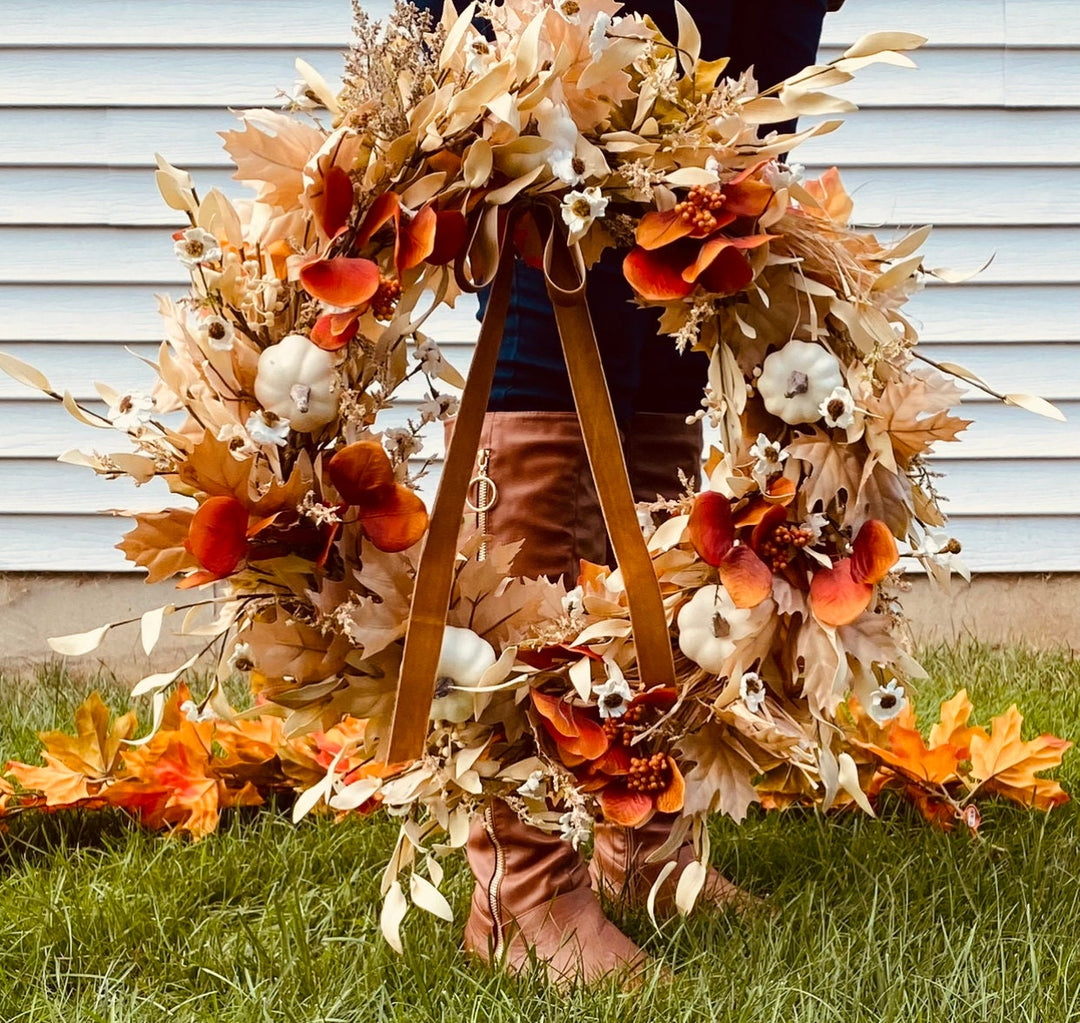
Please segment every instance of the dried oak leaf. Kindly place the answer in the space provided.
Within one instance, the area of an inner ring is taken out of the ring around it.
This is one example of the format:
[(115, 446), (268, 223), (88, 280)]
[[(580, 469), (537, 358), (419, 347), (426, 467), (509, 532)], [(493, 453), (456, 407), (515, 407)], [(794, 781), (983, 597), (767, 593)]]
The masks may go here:
[(242, 116), (244, 127), (242, 131), (225, 131), (219, 133), (237, 168), (233, 178), (255, 187), (259, 200), (286, 210), (296, 206), (304, 189), (304, 168), (323, 145), (325, 137), (321, 131), (284, 114), (266, 109), (247, 110)]
[(147, 570), (146, 583), (152, 583), (162, 581), (188, 569), (200, 567), (198, 561), (184, 546), (194, 513), (192, 509), (169, 509), (158, 512), (132, 514), (137, 525), (115, 546), (124, 553), (126, 559)]
[(710, 723), (678, 742), (680, 764), (693, 763), (693, 767), (685, 774), (685, 794), (683, 813), (689, 815), (718, 811), (728, 814), (737, 822), (745, 818), (749, 806), (759, 799), (751, 780), (758, 770), (737, 750), (738, 740), (726, 727)]
[(406, 552), (381, 552), (366, 537), (362, 542), (359, 582), (368, 595), (359, 600), (350, 620), (348, 634), (353, 643), (361, 648), (365, 659), (376, 655), (405, 635), (411, 603), (415, 574), (415, 564)]
[(317, 628), (288, 617), (284, 612), (278, 610), (278, 617), (272, 621), (255, 621), (247, 631), (245, 638), (253, 652), (253, 659), (259, 674), (268, 679), (293, 679), (298, 685), (325, 680), (340, 671), (345, 665), (350, 646), (348, 639), (338, 634), (325, 635)]
[(1056, 781), (1036, 777), (1037, 773), (1059, 766), (1063, 755), (1073, 744), (1048, 733), (1026, 742), (1021, 739), (1022, 718), (1015, 704), (1003, 714), (992, 719), (989, 735), (975, 733), (970, 736), (971, 776), (980, 783), (980, 790), (999, 794), (1027, 806), (1046, 809), (1065, 803), (1069, 797)]
[(787, 451), (791, 457), (810, 464), (810, 476), (803, 481), (800, 489), (806, 500), (808, 511), (812, 511), (817, 505), (826, 510), (842, 491), (845, 496), (844, 504), (851, 505), (859, 493), (865, 457), (861, 455), (858, 447), (844, 443), (836, 443), (822, 430), (816, 428), (812, 434), (797, 437), (787, 445)]
[(868, 429), (888, 432), (898, 461), (905, 468), (915, 456), (926, 453), (935, 441), (953, 441), (972, 422), (950, 415), (948, 411), (959, 402), (964, 390), (942, 374), (932, 370), (917, 367), (909, 368), (900, 376), (886, 383), (882, 393), (867, 401), (868, 411), (878, 418), (868, 420)]
[(110, 713), (95, 690), (75, 712), (76, 735), (71, 736), (59, 731), (40, 733), (44, 747), (43, 756), (47, 766), (37, 767), (15, 762), (6, 764), (6, 772), (15, 778), (23, 788), (41, 793), (48, 807), (67, 806), (96, 796), (115, 776), (119, 767), (122, 742), (134, 732), (136, 725), (136, 714), (130, 711), (110, 725)]

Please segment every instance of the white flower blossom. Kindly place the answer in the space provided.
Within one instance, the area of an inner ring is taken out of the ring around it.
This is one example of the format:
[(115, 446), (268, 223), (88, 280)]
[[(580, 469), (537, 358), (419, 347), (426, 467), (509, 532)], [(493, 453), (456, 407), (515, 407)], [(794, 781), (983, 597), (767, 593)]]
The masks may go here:
[(546, 789), (545, 778), (544, 773), (540, 770), (534, 770), (523, 784), (516, 789), (516, 793), (526, 798), (538, 799), (544, 796)]
[(583, 237), (595, 219), (603, 216), (609, 201), (606, 197), (602, 196), (599, 187), (591, 186), (583, 190), (575, 190), (567, 194), (560, 207), (563, 221), (569, 229), (569, 239), (572, 243)]
[(429, 376), (438, 377), (445, 362), (438, 344), (434, 340), (427, 339), (417, 346), (414, 354), (420, 364), (421, 371)]
[(806, 519), (800, 526), (809, 531), (811, 535), (811, 545), (818, 543), (829, 520), (827, 515), (819, 512), (809, 514)]
[(613, 21), (611, 15), (605, 12), (598, 12), (590, 33), (589, 42), (590, 55), (594, 61), (599, 60), (606, 47), (606, 34)]
[(921, 542), (912, 547), (912, 556), (921, 561), (928, 570), (935, 566), (944, 569), (949, 573), (955, 572), (967, 580), (971, 577), (970, 570), (959, 556), (962, 548), (958, 540), (948, 536), (944, 531), (927, 529)]
[(231, 455), (241, 462), (256, 453), (258, 449), (245, 429), (239, 425), (232, 422), (221, 426), (216, 435), (216, 440), (227, 444)]
[(257, 411), (250, 414), (245, 424), (245, 428), (253, 441), (258, 444), (271, 444), (282, 447), (287, 443), (290, 430), (290, 420), (262, 411)]
[(490, 45), (484, 39), (476, 39), (469, 43), (466, 49), (466, 72), (472, 74), (481, 74), (487, 69), (492, 53)]
[(200, 323), (200, 335), (205, 342), (211, 348), (218, 351), (230, 351), (234, 348), (235, 331), (233, 325), (227, 320), (222, 317), (214, 315), (205, 319)]
[(626, 713), (632, 696), (632, 692), (624, 677), (620, 668), (613, 662), (604, 661), (608, 675), (606, 682), (593, 687), (593, 691), (597, 698), (598, 710), (602, 719), (621, 717)]
[(755, 672), (746, 672), (741, 677), (739, 689), (740, 698), (751, 713), (757, 713), (765, 702), (766, 694), (766, 688), (760, 675)]
[(581, 11), (580, 3), (576, 0), (556, 0), (555, 9), (560, 16), (569, 23), (576, 25), (580, 23)]
[(583, 810), (576, 808), (563, 814), (560, 818), (560, 837), (571, 844), (575, 851), (583, 841), (587, 841), (591, 835), (590, 820), (588, 816)]
[(822, 402), (818, 409), (828, 427), (845, 429), (854, 423), (854, 400), (849, 390), (843, 386), (835, 388)]
[(756, 460), (752, 471), (754, 475), (763, 477), (781, 472), (783, 468), (783, 463), (788, 457), (788, 452), (781, 448), (780, 441), (770, 441), (765, 434), (760, 433), (755, 444), (750, 449), (750, 453)]
[(867, 709), (868, 714), (878, 725), (882, 725), (895, 718), (902, 712), (907, 704), (904, 688), (894, 679), (889, 681), (886, 685), (875, 690), (871, 696), (870, 705)]
[(243, 672), (251, 671), (255, 667), (251, 646), (245, 642), (238, 642), (235, 645), (226, 663), (231, 670)]
[(153, 414), (155, 407), (153, 397), (136, 390), (120, 395), (115, 404), (110, 404), (108, 416), (114, 427), (127, 432), (138, 431), (141, 426), (149, 421)]
[(189, 722), (196, 723), (207, 721), (218, 720), (218, 716), (208, 705), (201, 710), (195, 702), (189, 699), (180, 704), (180, 711)]
[(201, 263), (219, 260), (222, 253), (218, 241), (214, 235), (198, 227), (193, 227), (182, 232), (181, 237), (175, 242), (174, 251), (183, 264), (189, 267), (194, 267)]
[(573, 186), (582, 184), (585, 179), (583, 174), (584, 166), (583, 162), (576, 157), (574, 150), (570, 149), (559, 149), (554, 151), (548, 159), (548, 164), (553, 174), (566, 184)]
[(407, 461), (411, 456), (420, 452), (423, 446), (422, 440), (410, 429), (406, 427), (397, 427), (386, 430), (383, 435), (384, 446), (396, 464)]
[(578, 585), (564, 595), (562, 599), (562, 607), (566, 613), (572, 620), (583, 615), (585, 611), (583, 601), (584, 592), (582, 586)]
[(771, 161), (763, 168), (762, 177), (771, 188), (776, 191), (801, 182), (805, 173), (805, 167), (800, 164), (793, 164), (789, 165)]
[(424, 423), (436, 420), (443, 420), (456, 416), (460, 406), (460, 399), (448, 394), (438, 394), (419, 405), (418, 410)]

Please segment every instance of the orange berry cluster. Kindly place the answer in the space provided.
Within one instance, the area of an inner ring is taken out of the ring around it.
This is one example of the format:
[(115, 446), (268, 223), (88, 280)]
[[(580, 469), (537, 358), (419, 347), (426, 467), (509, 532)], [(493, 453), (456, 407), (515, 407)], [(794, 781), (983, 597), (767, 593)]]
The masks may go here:
[(645, 729), (644, 715), (646, 708), (640, 705), (636, 707), (631, 707), (620, 717), (610, 717), (602, 721), (602, 726), (605, 733), (612, 742), (629, 746), (635, 736)]
[(675, 211), (685, 223), (692, 224), (695, 230), (711, 231), (717, 227), (717, 219), (715, 215), (723, 209), (726, 198), (722, 191), (709, 189), (704, 186), (692, 186), (686, 199), (676, 204)]
[(664, 791), (668, 787), (671, 777), (671, 772), (666, 753), (657, 753), (647, 758), (631, 758), (629, 773), (627, 777), (627, 786), (632, 790), (649, 794), (653, 794)]
[(813, 532), (804, 527), (781, 524), (774, 530), (770, 536), (759, 548), (758, 553), (771, 564), (772, 571), (778, 572), (789, 566), (797, 551), (813, 541)]
[(378, 287), (370, 303), (370, 308), (377, 319), (388, 320), (392, 318), (396, 309), (396, 305), (402, 291), (401, 282), (396, 279), (380, 275)]

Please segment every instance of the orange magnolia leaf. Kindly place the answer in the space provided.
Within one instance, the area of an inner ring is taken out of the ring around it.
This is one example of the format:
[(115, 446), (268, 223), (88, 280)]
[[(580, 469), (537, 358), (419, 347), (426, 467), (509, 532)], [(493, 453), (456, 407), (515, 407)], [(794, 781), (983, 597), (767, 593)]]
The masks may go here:
[(899, 556), (895, 540), (888, 526), (880, 520), (872, 519), (865, 522), (860, 528), (852, 546), (851, 575), (856, 582), (873, 584), (881, 581), (898, 561)]
[(465, 243), (467, 235), (467, 222), (465, 216), (458, 210), (437, 211), (434, 245), (426, 261), (433, 265), (443, 265), (454, 260), (461, 251)]
[(769, 205), (775, 194), (771, 186), (759, 179), (750, 176), (759, 168), (755, 167), (749, 169), (723, 185), (723, 191), (725, 198), (724, 209), (740, 216), (759, 217)]
[(429, 519), (427, 510), (422, 500), (415, 492), (399, 483), (368, 492), (363, 501), (357, 503), (359, 517), (365, 533), (376, 548), (383, 552), (392, 553), (403, 551), (417, 543), (426, 531)]
[(1025, 805), (1045, 809), (1068, 802), (1068, 796), (1056, 781), (1036, 777), (1036, 773), (1060, 766), (1062, 755), (1073, 743), (1045, 733), (1026, 743), (1021, 737), (1022, 718), (1015, 704), (1003, 714), (992, 719), (989, 735), (973, 734), (970, 739), (971, 776), (980, 783), (980, 789), (997, 793)]
[[(750, 262), (738, 249), (728, 247), (721, 252), (701, 273), (695, 280), (705, 291), (719, 295), (732, 295), (743, 289), (753, 280), (754, 272)], [(688, 272), (683, 272), (684, 280)]]
[(360, 504), (369, 499), (371, 491), (392, 486), (395, 480), (389, 457), (380, 443), (373, 441), (356, 441), (339, 450), (330, 460), (327, 469), (331, 481), (343, 500), (350, 505)]
[(814, 615), (821, 624), (836, 627), (850, 624), (856, 620), (869, 605), (873, 595), (873, 586), (856, 581), (852, 576), (850, 559), (844, 559), (835, 563), (831, 569), (821, 568), (815, 572), (810, 584), (810, 605)]
[(396, 265), (399, 273), (417, 266), (424, 262), (434, 250), (437, 225), (437, 215), (433, 206), (429, 204), (421, 208), (412, 219), (399, 226), (396, 251)]
[(354, 310), (347, 313), (334, 313), (324, 314), (317, 319), (311, 331), (310, 340), (319, 348), (329, 351), (335, 351), (347, 346), (357, 333), (359, 327), (358, 316)]
[(114, 777), (119, 766), (122, 744), (136, 729), (136, 715), (131, 711), (117, 719), (110, 727), (110, 713), (95, 690), (75, 712), (76, 735), (70, 736), (59, 731), (40, 733), (46, 767), (36, 767), (10, 761), (5, 768), (25, 789), (41, 793), (48, 807), (69, 805), (96, 795)]
[(653, 815), (654, 803), (652, 797), (645, 793), (634, 791), (622, 785), (611, 785), (600, 791), (598, 799), (606, 821), (624, 827), (635, 827), (644, 823)]
[(691, 234), (693, 230), (693, 225), (673, 209), (664, 212), (650, 211), (643, 216), (636, 229), (635, 240), (640, 247), (646, 250), (654, 250), (670, 244)]
[(735, 606), (739, 608), (752, 608), (757, 606), (772, 593), (773, 575), (771, 570), (749, 546), (741, 545), (731, 549), (720, 562), (719, 569), (721, 583), (730, 596)]
[(646, 300), (662, 302), (683, 298), (693, 292), (694, 284), (683, 279), (682, 273), (689, 260), (684, 253), (652, 252), (638, 245), (624, 259), (623, 272), (626, 279), (638, 294)]
[(671, 779), (667, 787), (657, 795), (655, 804), (658, 812), (665, 813), (676, 813), (683, 809), (685, 794), (685, 781), (674, 759), (668, 756), (667, 763), (671, 775)]
[(684, 279), (688, 281), (696, 281), (726, 250), (754, 248), (767, 243), (773, 236), (764, 234), (752, 236), (740, 237), (713, 236), (702, 243), (696, 258), (683, 272)]
[(314, 297), (338, 308), (356, 308), (367, 302), (375, 295), (380, 283), (380, 275), (378, 265), (367, 258), (335, 257), (330, 259), (319, 259), (306, 263), (300, 270), (300, 281), (305, 290)]
[(377, 197), (360, 224), (355, 243), (357, 249), (362, 248), (374, 237), (375, 233), (388, 223), (394, 221), (395, 229), (400, 215), (400, 203), (398, 195), (388, 190)]
[(331, 240), (335, 238), (346, 228), (354, 203), (353, 183), (348, 173), (341, 166), (333, 165), (324, 173), (321, 192), (312, 195), (312, 209), (325, 236)]
[(723, 494), (715, 491), (704, 491), (696, 497), (688, 519), (688, 530), (691, 541), (699, 556), (709, 565), (717, 567), (726, 554), (732, 549), (734, 542), (734, 530), (730, 502)]
[(198, 508), (191, 521), (188, 537), (183, 544), (205, 569), (219, 577), (224, 577), (232, 573), (242, 561), (247, 548), (248, 511), (244, 504), (232, 496), (221, 495), (209, 498)]

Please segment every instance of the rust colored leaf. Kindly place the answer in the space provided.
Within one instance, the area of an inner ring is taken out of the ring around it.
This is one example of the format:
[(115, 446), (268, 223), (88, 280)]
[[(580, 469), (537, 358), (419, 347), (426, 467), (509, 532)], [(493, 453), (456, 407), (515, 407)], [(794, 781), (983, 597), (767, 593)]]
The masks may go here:
[(369, 259), (342, 256), (328, 259), (315, 259), (300, 268), (300, 283), (309, 294), (333, 306), (341, 308), (356, 308), (369, 301), (378, 289), (380, 276), (378, 265)]
[(688, 521), (688, 530), (692, 544), (699, 555), (707, 564), (716, 567), (731, 549), (734, 543), (734, 530), (730, 502), (724, 495), (716, 491), (706, 491), (696, 496)]
[(343, 500), (350, 505), (358, 505), (369, 499), (373, 490), (389, 487), (394, 484), (394, 476), (389, 457), (381, 445), (375, 441), (356, 441), (339, 450), (331, 459), (328, 465), (328, 472), (331, 481)]
[(654, 250), (670, 244), (691, 234), (693, 226), (673, 210), (663, 212), (651, 211), (643, 216), (636, 230), (635, 240), (640, 247), (647, 250)]
[(374, 546), (382, 552), (393, 553), (405, 550), (420, 540), (428, 527), (428, 512), (422, 500), (415, 492), (399, 483), (367, 492), (362, 501), (357, 502), (357, 508), (364, 531)]
[(750, 547), (743, 545), (732, 548), (722, 560), (719, 567), (721, 582), (737, 608), (752, 608), (757, 606), (772, 593), (773, 575), (771, 570)]
[(834, 564), (832, 569), (820, 568), (815, 573), (810, 584), (810, 605), (815, 617), (823, 625), (836, 627), (851, 624), (868, 608), (873, 595), (873, 586), (858, 582), (852, 576), (851, 559), (844, 559)]
[(359, 325), (357, 316), (355, 312), (324, 314), (317, 319), (311, 331), (310, 340), (319, 348), (329, 351), (335, 351), (347, 346), (357, 333)]
[(247, 546), (248, 509), (234, 497), (221, 495), (209, 498), (199, 508), (193, 516), (185, 546), (203, 568), (219, 577), (227, 576), (235, 570), (243, 559)]
[(188, 569), (196, 567), (198, 563), (185, 546), (194, 512), (188, 509), (169, 509), (161, 512), (139, 513), (134, 515), (136, 524), (116, 546), (124, 553), (126, 559), (147, 570), (146, 582), (151, 583), (162, 581)]
[(694, 284), (683, 279), (683, 270), (689, 261), (685, 253), (652, 252), (638, 245), (624, 258), (623, 269), (625, 278), (641, 297), (650, 301), (669, 301), (685, 297), (693, 290)]
[(653, 799), (647, 794), (632, 790), (621, 784), (612, 784), (600, 791), (598, 798), (604, 817), (607, 822), (630, 828), (641, 825), (652, 816), (654, 809)]
[(397, 237), (396, 264), (399, 274), (403, 271), (416, 267), (425, 261), (434, 250), (437, 225), (437, 215), (433, 206), (429, 204), (421, 208), (411, 220), (400, 224)]
[(899, 558), (896, 542), (888, 526), (880, 520), (872, 519), (864, 523), (857, 534), (852, 547), (851, 570), (852, 578), (857, 582), (873, 584), (881, 581)]

